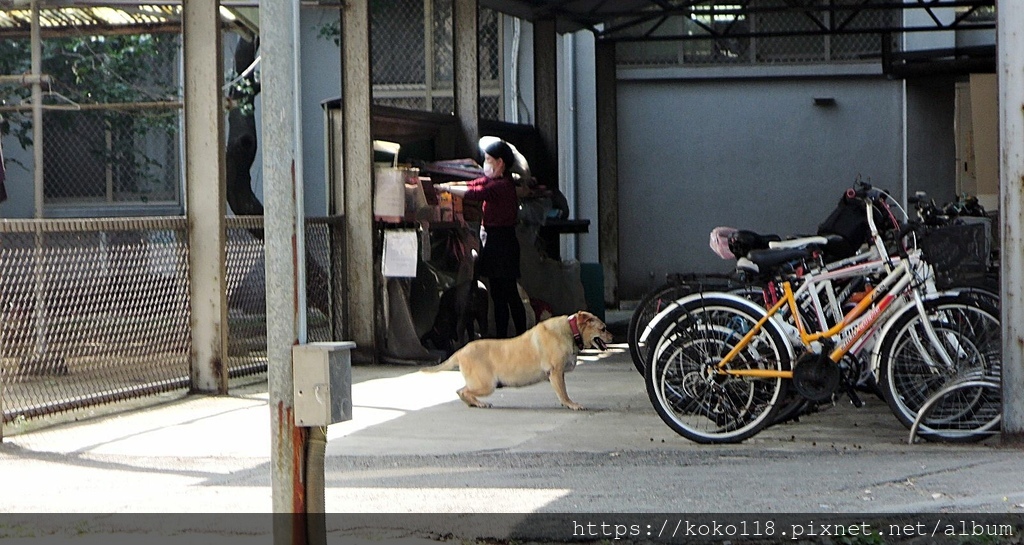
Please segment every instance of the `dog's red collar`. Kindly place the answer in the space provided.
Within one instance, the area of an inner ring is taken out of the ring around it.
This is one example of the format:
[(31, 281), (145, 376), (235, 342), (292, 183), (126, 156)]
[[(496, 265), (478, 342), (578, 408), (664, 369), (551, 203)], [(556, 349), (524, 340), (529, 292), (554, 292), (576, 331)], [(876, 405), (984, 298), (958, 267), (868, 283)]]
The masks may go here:
[(580, 350), (584, 350), (584, 341), (582, 335), (578, 326), (577, 319), (575, 314), (568, 317), (568, 321), (576, 347)]

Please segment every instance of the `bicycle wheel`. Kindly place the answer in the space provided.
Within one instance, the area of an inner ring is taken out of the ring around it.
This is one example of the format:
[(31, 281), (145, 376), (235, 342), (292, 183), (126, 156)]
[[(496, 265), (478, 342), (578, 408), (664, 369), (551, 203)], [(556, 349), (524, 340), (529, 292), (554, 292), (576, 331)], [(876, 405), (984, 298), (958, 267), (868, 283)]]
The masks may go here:
[[(645, 378), (649, 398), (660, 417), (675, 432), (695, 442), (707, 444), (740, 442), (754, 435), (772, 422), (786, 396), (788, 380), (777, 378), (738, 377), (716, 372), (715, 365), (731, 351), (764, 314), (764, 309), (739, 297), (721, 293), (693, 294), (682, 300), (679, 306), (658, 322), (650, 337)], [(774, 321), (768, 321), (747, 346), (740, 351), (729, 365), (729, 369), (753, 369), (790, 370), (792, 351), (783, 333)]]
[(922, 407), (910, 431), (910, 442), (917, 436), (929, 441), (964, 442), (978, 442), (1000, 432), (1001, 412), (1001, 384), (989, 379), (954, 380), (931, 396)]
[(634, 366), (640, 374), (644, 375), (645, 360), (644, 343), (639, 341), (641, 334), (654, 316), (661, 312), (667, 304), (693, 292), (692, 285), (676, 283), (667, 283), (648, 293), (640, 302), (632, 314), (627, 329), (627, 342), (631, 358)]
[(640, 340), (644, 331), (658, 313), (677, 300), (691, 294), (703, 291), (720, 291), (736, 294), (760, 304), (765, 300), (761, 287), (740, 284), (720, 275), (693, 275), (682, 279), (677, 279), (662, 285), (645, 296), (632, 314), (627, 330), (627, 342), (632, 362), (639, 373), (643, 376), (646, 363), (647, 348), (645, 342)]
[[(938, 391), (951, 381), (974, 378), (998, 380), (1001, 373), (1001, 330), (997, 310), (970, 297), (942, 296), (924, 301), (925, 315), (921, 315), (912, 305), (893, 318), (892, 327), (888, 326), (880, 343), (879, 377), (883, 395), (896, 417), (909, 428), (913, 425), (922, 406)], [(927, 428), (960, 428), (977, 424), (993, 411), (1001, 411), (1001, 404), (985, 388), (968, 389), (932, 408), (932, 414), (921, 425)], [(925, 317), (937, 336), (938, 344), (930, 341), (925, 325)], [(948, 368), (944, 363), (944, 353), (953, 364)], [(962, 396), (974, 392), (972, 400)]]
[(960, 296), (966, 297), (971, 300), (978, 302), (996, 309), (1000, 309), (1001, 303), (998, 288), (994, 290), (987, 287), (970, 286), (964, 287), (955, 287), (948, 290)]

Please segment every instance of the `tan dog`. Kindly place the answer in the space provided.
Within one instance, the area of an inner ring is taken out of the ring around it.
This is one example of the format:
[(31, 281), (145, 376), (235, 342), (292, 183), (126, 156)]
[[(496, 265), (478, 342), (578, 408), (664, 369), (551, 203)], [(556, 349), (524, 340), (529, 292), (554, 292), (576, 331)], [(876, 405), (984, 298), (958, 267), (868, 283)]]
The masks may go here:
[(422, 370), (426, 372), (460, 369), (467, 385), (456, 392), (468, 406), (485, 408), (491, 405), (477, 399), (492, 394), (496, 388), (528, 386), (546, 380), (550, 381), (562, 405), (576, 411), (584, 408), (567, 397), (564, 374), (576, 367), (576, 354), (585, 347), (590, 346), (603, 350), (612, 337), (605, 324), (591, 313), (582, 311), (569, 316), (560, 316), (547, 319), (519, 336), (509, 339), (481, 339), (473, 341), (454, 353), (449, 359), (439, 365)]

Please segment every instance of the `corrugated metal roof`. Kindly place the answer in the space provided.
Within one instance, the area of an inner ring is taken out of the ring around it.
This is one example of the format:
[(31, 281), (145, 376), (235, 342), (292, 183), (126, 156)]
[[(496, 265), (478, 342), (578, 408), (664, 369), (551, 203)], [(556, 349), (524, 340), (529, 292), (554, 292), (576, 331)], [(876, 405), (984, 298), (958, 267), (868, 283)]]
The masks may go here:
[[(157, 0), (142, 4), (125, 0), (85, 1), (71, 1), (49, 2), (45, 0), (40, 3), (40, 25), (44, 34), (70, 31), (96, 33), (175, 32), (180, 29), (182, 8), (181, 2), (163, 1)], [(31, 11), (27, 2), (16, 2), (14, 7), (0, 10), (0, 37), (27, 36), (31, 28)], [(256, 7), (259, 3), (252, 0), (238, 1), (222, 0), (220, 9), (224, 23), (251, 28), (233, 9), (244, 7)]]
[[(78, 7), (44, 8), (40, 10), (40, 24), (42, 28), (57, 28), (69, 26), (81, 27), (96, 26), (150, 25), (180, 21), (180, 6), (141, 5), (129, 7)], [(20, 28), (29, 29), (31, 22), (31, 9), (13, 9), (0, 12), (0, 27), (5, 29)]]

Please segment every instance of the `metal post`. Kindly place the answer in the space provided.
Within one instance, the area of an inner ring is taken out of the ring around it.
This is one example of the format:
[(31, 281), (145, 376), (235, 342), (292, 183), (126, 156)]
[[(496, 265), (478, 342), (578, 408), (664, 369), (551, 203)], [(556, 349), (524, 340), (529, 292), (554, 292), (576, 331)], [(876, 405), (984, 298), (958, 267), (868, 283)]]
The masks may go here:
[(198, 0), (183, 3), (183, 26), (185, 147), (186, 213), (188, 220), (190, 292), (191, 365), (192, 387), (193, 391), (226, 394), (228, 389), (227, 348), (227, 316), (225, 254), (226, 171), (224, 153), (225, 147), (223, 101), (221, 86), (223, 79), (219, 6), (218, 0)]
[[(39, 0), (31, 0), (31, 20), (30, 39), (32, 83), (31, 91), (32, 97), (34, 180), (34, 216), (37, 221), (44, 217), (44, 149), (41, 71), (42, 54)], [(45, 272), (43, 264), (45, 236), (37, 224), (33, 262), (35, 291), (35, 302), (34, 311), (36, 334), (36, 339), (33, 365), (44, 366), (47, 353), (47, 312), (45, 292)]]
[(557, 63), (558, 54), (556, 26), (555, 18), (535, 20), (533, 27), (534, 80), (535, 124), (539, 134), (544, 156), (534, 173), (541, 182), (554, 186), (559, 186), (558, 173), (559, 157), (558, 134), (558, 103), (559, 99), (557, 83), (558, 68)]
[(1024, 106), (1024, 3), (1013, 1), (998, 2), (997, 40), (1000, 123), (1000, 210), (1002, 230), (1001, 243), (1002, 336), (1003, 350), (1002, 373), (1002, 400), (1003, 404), (1002, 439), (1004, 443), (1024, 444), (1024, 235), (1020, 232), (1024, 224), (1024, 116), (1021, 111)]
[(34, 218), (41, 219), (44, 215), (44, 190), (43, 119), (41, 75), (42, 54), (41, 49), (41, 30), (39, 18), (39, 0), (31, 0), (31, 24), (30, 37), (32, 85), (31, 89), (32, 101), (33, 134), (34, 178)]
[(295, 80), (297, 55), (295, 30), (298, 2), (271, 2), (260, 3), (262, 67), (262, 117), (265, 225), (268, 384), (271, 418), (271, 472), (273, 513), (293, 516), (275, 516), (273, 522), (274, 545), (304, 545), (308, 539), (306, 484), (308, 477), (306, 464), (309, 430), (295, 424), (292, 361), (292, 347), (300, 342), (300, 311), (298, 271), (304, 250), (299, 244), (301, 238), (298, 229), (300, 222), (296, 200), (296, 136)]
[(615, 44), (611, 42), (599, 42), (595, 46), (595, 62), (597, 129), (597, 150), (599, 258), (603, 268), (605, 283), (604, 290), (605, 302), (617, 304), (617, 284), (619, 272), (619, 253), (617, 147), (617, 110)]

